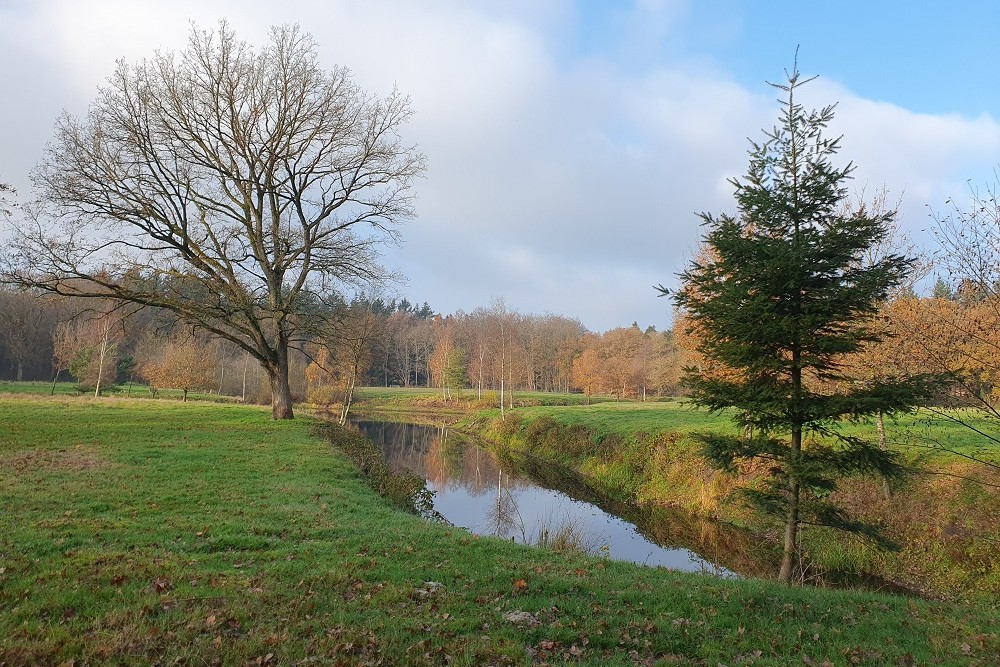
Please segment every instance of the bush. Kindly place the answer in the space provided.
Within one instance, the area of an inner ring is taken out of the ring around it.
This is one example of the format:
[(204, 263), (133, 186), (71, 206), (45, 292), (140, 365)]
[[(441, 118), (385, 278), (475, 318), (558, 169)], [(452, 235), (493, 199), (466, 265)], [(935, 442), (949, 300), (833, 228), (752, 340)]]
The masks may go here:
[(336, 403), (340, 403), (340, 398), (339, 393), (336, 387), (329, 385), (319, 385), (309, 389), (307, 393), (307, 402), (314, 405), (328, 406)]

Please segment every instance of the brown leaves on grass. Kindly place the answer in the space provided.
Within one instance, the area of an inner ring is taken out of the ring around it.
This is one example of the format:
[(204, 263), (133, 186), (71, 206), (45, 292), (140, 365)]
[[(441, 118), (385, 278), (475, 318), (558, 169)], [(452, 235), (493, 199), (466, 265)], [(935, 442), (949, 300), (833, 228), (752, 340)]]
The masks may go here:
[(525, 648), (526, 654), (535, 662), (541, 662), (546, 663), (552, 660), (572, 661), (582, 659), (585, 654), (585, 647), (589, 641), (584, 637), (579, 644), (573, 643), (567, 648), (563, 642), (552, 640), (543, 640), (535, 645), (530, 645)]
[(32, 471), (50, 472), (57, 471), (81, 472), (112, 467), (112, 463), (104, 459), (96, 447), (91, 445), (77, 445), (69, 449), (47, 450), (24, 450), (12, 452), (4, 456), (0, 456), (0, 470), (9, 469), (17, 473)]
[(174, 587), (173, 583), (167, 578), (162, 576), (155, 578), (151, 585), (154, 591), (161, 594), (172, 590)]

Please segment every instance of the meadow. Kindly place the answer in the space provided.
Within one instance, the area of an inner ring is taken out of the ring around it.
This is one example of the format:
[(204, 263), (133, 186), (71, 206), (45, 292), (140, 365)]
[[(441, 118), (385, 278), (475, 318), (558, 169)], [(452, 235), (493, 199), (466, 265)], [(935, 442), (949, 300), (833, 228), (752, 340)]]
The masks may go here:
[(0, 664), (217, 664), (500, 665), (504, 664), (681, 665), (891, 664), (992, 665), (1000, 651), (1000, 619), (995, 605), (940, 602), (863, 592), (790, 588), (759, 580), (732, 581), (552, 552), (469, 535), (462, 530), (428, 522), (375, 494), (350, 459), (316, 433), (312, 419), (272, 422), (264, 408), (229, 404), (20, 394), (0, 396), (0, 644)]

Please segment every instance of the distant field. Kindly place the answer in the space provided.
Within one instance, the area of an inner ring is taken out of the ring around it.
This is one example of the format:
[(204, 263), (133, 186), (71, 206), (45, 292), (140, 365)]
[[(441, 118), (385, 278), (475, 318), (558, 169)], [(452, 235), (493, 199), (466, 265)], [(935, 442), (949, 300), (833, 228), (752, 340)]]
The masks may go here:
[[(154, 396), (147, 385), (136, 383), (131, 384), (109, 385), (103, 388), (101, 392), (102, 396), (110, 396), (140, 398), (150, 398), (179, 400), (183, 398), (183, 390), (175, 389), (163, 389), (157, 390)], [(28, 394), (42, 396), (53, 394), (53, 383), (32, 381), (28, 382), (0, 381), (0, 394)], [(75, 382), (56, 382), (54, 389), (54, 396), (74, 396), (93, 395), (93, 388), (88, 391), (81, 390)], [(188, 401), (238, 402), (240, 398), (216, 393), (189, 391), (188, 396)]]
[[(526, 419), (548, 416), (563, 424), (584, 426), (597, 435), (613, 433), (627, 439), (638, 433), (654, 434), (663, 430), (684, 434), (708, 431), (736, 432), (737, 428), (730, 413), (713, 414), (681, 400), (671, 402), (604, 402), (592, 405), (554, 406), (543, 405), (517, 408), (517, 414)], [(1000, 439), (1000, 422), (986, 418), (975, 410), (955, 410), (939, 411), (921, 410), (885, 421), (888, 441), (911, 456), (932, 455), (945, 449), (1000, 461), (1000, 445), (982, 434), (990, 434)], [(845, 422), (840, 427), (847, 433), (876, 438), (874, 419), (858, 423)]]
[[(364, 387), (356, 389), (356, 398), (363, 400), (398, 406), (413, 405), (418, 408), (420, 404), (444, 401), (444, 396), (441, 388), (409, 387)], [(565, 393), (513, 391), (515, 406), (534, 405), (585, 405), (589, 400), (585, 395), (577, 393)], [(481, 399), (475, 388), (466, 388), (458, 392), (453, 392), (451, 403), (456, 407), (476, 408), (497, 405), (499, 401), (499, 392), (495, 390), (483, 391)], [(609, 397), (592, 396), (589, 401), (598, 403), (614, 400)], [(510, 394), (506, 394), (506, 400), (510, 401)]]
[[(643, 402), (615, 400), (609, 397), (591, 396), (589, 405), (586, 395), (575, 393), (515, 392), (516, 413), (527, 420), (546, 415), (564, 424), (584, 426), (598, 436), (613, 433), (627, 439), (638, 433), (654, 434), (666, 430), (682, 434), (690, 434), (705, 430), (733, 432), (737, 429), (728, 413), (713, 414), (693, 406), (682, 398)], [(911, 456), (934, 456), (945, 450), (1000, 461), (1000, 444), (986, 436), (1000, 437), (1000, 422), (986, 418), (978, 411), (967, 409), (934, 411), (922, 410), (886, 421), (889, 442)], [(497, 392), (484, 392), (484, 400), (478, 401), (474, 390), (463, 390), (461, 399), (444, 403), (440, 389), (416, 387), (364, 387), (357, 390), (358, 400), (377, 406), (419, 409), (452, 408), (464, 410), (489, 409), (498, 399)], [(50, 382), (22, 382), (0, 381), (0, 393), (47, 395), (53, 390)], [(101, 391), (104, 396), (154, 398), (148, 387), (140, 384), (110, 386)], [(875, 423), (871, 420), (860, 423), (846, 423), (841, 426), (845, 432), (875, 438)], [(238, 397), (193, 391), (188, 394), (188, 401), (239, 402)], [(56, 396), (85, 396), (74, 382), (58, 382), (55, 386)], [(161, 389), (156, 392), (156, 399), (181, 400), (183, 392), (175, 389)]]

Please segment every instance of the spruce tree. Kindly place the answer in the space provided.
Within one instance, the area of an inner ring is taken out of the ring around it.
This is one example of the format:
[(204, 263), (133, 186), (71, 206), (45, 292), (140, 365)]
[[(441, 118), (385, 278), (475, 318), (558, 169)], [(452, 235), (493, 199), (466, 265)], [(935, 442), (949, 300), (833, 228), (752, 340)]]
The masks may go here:
[(795, 66), (784, 84), (768, 84), (781, 91), (780, 120), (761, 143), (751, 142), (748, 174), (734, 180), (737, 214), (703, 214), (705, 251), (680, 274), (681, 286), (673, 297), (699, 341), (699, 351), (726, 372), (704, 375), (687, 368), (685, 379), (695, 402), (714, 411), (733, 409), (743, 435), (703, 434), (706, 455), (715, 466), (732, 470), (741, 460), (768, 460), (770, 472), (763, 485), (745, 493), (753, 505), (784, 520), (784, 538), (780, 580), (792, 582), (802, 524), (822, 525), (860, 533), (887, 545), (874, 527), (855, 521), (828, 499), (840, 477), (857, 474), (895, 478), (904, 471), (896, 455), (858, 437), (844, 435), (834, 426), (842, 420), (911, 409), (926, 397), (929, 386), (924, 378), (901, 378), (865, 384), (846, 382), (843, 360), (881, 337), (871, 319), (892, 288), (901, 285), (914, 261), (891, 252), (873, 261), (865, 253), (888, 235), (896, 212), (848, 205), (846, 187), (854, 165), (833, 166), (841, 139), (824, 136), (834, 113), (834, 106), (806, 112), (796, 100), (798, 89), (805, 83)]

